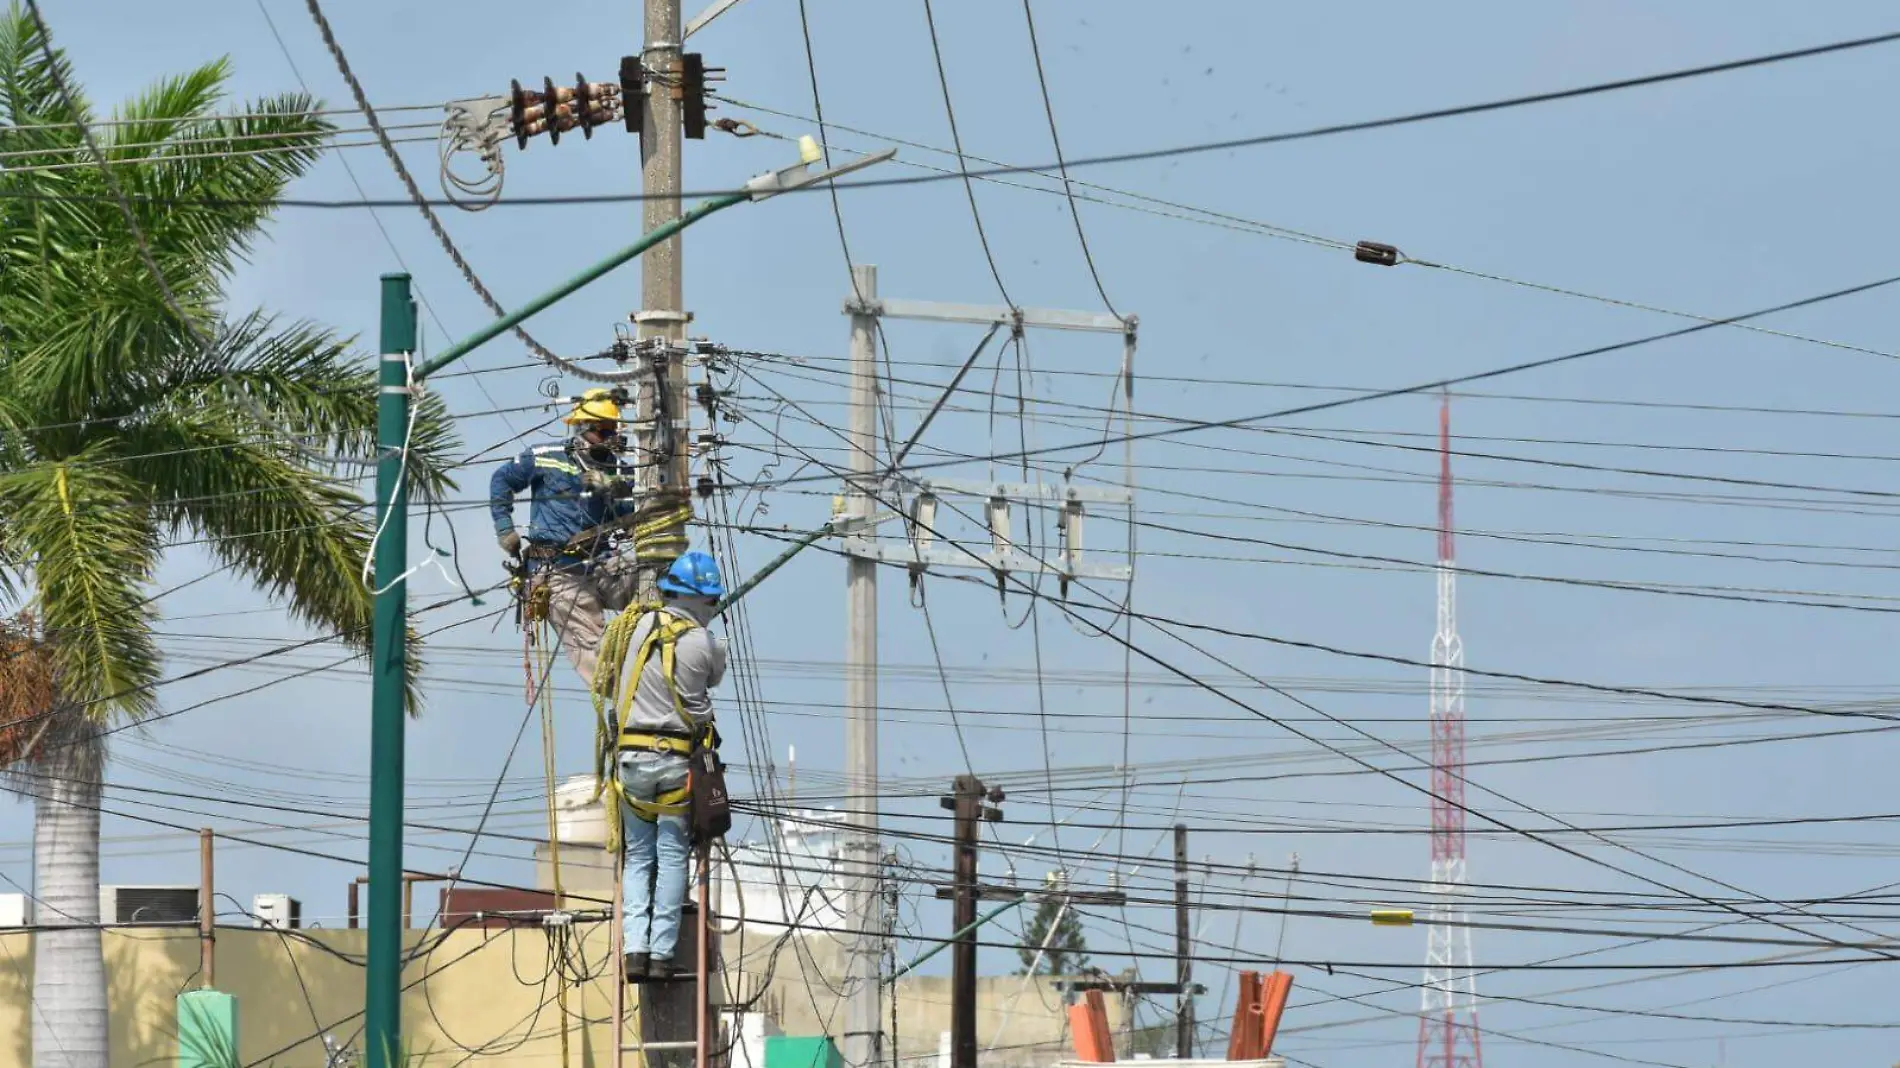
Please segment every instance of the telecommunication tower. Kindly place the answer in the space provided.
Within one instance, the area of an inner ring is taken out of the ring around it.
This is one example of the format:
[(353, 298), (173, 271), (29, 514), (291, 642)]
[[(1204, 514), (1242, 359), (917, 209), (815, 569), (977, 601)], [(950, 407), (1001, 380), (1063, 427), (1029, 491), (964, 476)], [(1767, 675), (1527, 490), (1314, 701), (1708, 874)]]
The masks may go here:
[(1431, 818), (1430, 918), (1417, 1055), (1417, 1068), (1482, 1068), (1471, 936), (1463, 897), (1467, 881), (1464, 795), (1465, 742), (1463, 650), (1456, 619), (1456, 570), (1453, 531), (1453, 489), (1449, 440), (1450, 413), (1448, 393), (1441, 401), (1440, 439), (1439, 546), (1437, 569), (1437, 623), (1431, 651), (1430, 716), (1433, 760)]

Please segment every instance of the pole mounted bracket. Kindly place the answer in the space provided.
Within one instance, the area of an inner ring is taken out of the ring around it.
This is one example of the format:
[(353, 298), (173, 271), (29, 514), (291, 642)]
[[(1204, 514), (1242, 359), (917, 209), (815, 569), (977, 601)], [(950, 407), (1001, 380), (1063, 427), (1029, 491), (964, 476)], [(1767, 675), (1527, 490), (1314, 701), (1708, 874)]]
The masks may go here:
[(655, 325), (660, 326), (676, 325), (683, 326), (693, 321), (693, 313), (686, 311), (656, 310), (644, 310), (633, 313), (630, 317), (633, 323), (639, 326)]

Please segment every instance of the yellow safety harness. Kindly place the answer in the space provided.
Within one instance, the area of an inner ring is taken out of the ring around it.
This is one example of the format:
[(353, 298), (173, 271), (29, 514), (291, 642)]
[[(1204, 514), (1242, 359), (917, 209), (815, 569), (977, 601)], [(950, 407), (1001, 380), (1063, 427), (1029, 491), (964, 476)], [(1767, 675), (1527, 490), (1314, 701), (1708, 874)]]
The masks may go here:
[[(662, 674), (671, 692), (675, 708), (682, 721), (690, 722), (676, 681), (676, 650), (679, 639), (700, 626), (694, 621), (664, 610), (657, 604), (645, 604), (622, 613), (609, 624), (601, 642), (593, 695), (597, 714), (596, 799), (609, 791), (647, 823), (664, 816), (685, 816), (690, 810), (691, 784), (660, 794), (653, 802), (628, 796), (615, 767), (620, 751), (647, 750), (689, 756), (695, 748), (695, 739), (622, 727), (616, 735), (612, 724), (625, 724), (647, 668), (657, 650)], [(634, 655), (631, 671), (623, 672), (634, 633), (648, 614), (656, 617)], [(620, 839), (620, 805), (606, 805), (610, 843)], [(710, 724), (702, 741), (714, 745)], [(609, 706), (616, 712), (610, 721)]]

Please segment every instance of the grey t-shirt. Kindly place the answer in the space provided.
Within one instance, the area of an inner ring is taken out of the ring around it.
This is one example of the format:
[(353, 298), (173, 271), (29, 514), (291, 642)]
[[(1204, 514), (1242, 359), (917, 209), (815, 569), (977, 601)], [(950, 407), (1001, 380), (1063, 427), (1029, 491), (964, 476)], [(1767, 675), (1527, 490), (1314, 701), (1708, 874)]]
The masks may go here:
[[(661, 648), (655, 648), (638, 683), (634, 698), (622, 729), (686, 733), (703, 726), (713, 716), (709, 690), (722, 682), (727, 662), (726, 644), (706, 628), (713, 607), (688, 601), (678, 601), (667, 604), (661, 611), (700, 624), (680, 636), (675, 645), (675, 679), (679, 700), (691, 722), (683, 721), (675, 704), (674, 693), (665, 678)], [(628, 646), (628, 657), (633, 659), (655, 625), (657, 613), (648, 613), (636, 626)]]

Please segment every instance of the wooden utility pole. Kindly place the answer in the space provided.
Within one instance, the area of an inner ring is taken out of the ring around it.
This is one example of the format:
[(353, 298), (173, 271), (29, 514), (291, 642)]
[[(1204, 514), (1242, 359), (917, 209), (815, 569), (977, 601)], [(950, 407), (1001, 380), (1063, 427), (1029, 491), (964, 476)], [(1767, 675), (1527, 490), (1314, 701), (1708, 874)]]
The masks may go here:
[[(985, 806), (986, 788), (974, 775), (957, 775), (951, 796), (940, 798), (940, 805), (954, 812), (954, 878), (950, 891), (953, 898), (953, 960), (951, 1068), (976, 1068), (978, 1054), (976, 1016), (977, 990), (977, 901), (983, 890), (978, 886), (978, 841), (981, 821), (1001, 821), (1001, 809)], [(988, 792), (988, 799), (999, 804), (1005, 796), (1000, 789)]]
[(201, 989), (215, 989), (215, 893), (214, 870), (214, 835), (212, 829), (206, 828), (200, 830), (201, 880), (199, 916), (201, 961), (200, 965)]
[(1187, 849), (1187, 826), (1177, 823), (1174, 828), (1174, 868), (1175, 874), (1177, 1025), (1176, 1056), (1180, 1059), (1187, 1059), (1193, 1056), (1195, 1022), (1192, 983), (1192, 958)]
[[(1113, 991), (1121, 995), (1126, 1005), (1124, 1019), (1132, 1034), (1134, 998), (1140, 995), (1173, 995), (1177, 997), (1176, 1029), (1176, 1058), (1186, 1059), (1192, 1056), (1195, 1026), (1193, 997), (1207, 992), (1205, 987), (1192, 981), (1192, 947), (1187, 865), (1187, 827), (1178, 823), (1174, 829), (1175, 852), (1176, 974), (1173, 982), (1145, 982), (1132, 979), (1105, 979), (1073, 981), (1062, 984), (1063, 989), (1076, 992)], [(1074, 894), (1072, 900), (1097, 899), (1110, 903), (1126, 903), (1121, 894)]]

